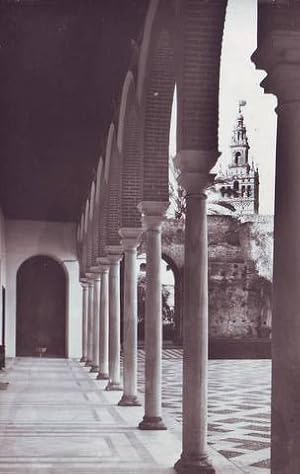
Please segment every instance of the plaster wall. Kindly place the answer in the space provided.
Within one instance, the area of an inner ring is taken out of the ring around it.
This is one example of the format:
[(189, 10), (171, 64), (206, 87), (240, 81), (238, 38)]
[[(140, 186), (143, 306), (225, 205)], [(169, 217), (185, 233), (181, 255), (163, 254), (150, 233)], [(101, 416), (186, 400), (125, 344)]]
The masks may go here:
[(22, 263), (32, 256), (41, 255), (46, 255), (55, 259), (62, 264), (66, 274), (67, 280), (67, 306), (66, 310), (67, 346), (67, 353), (69, 358), (76, 358), (81, 356), (81, 331), (82, 305), (82, 293), (79, 281), (79, 266), (76, 254), (76, 233), (75, 224), (71, 223), (64, 223), (33, 221), (11, 220), (7, 220), (5, 228), (6, 252), (7, 316), (6, 333), (7, 357), (14, 357), (16, 350), (16, 282), (17, 272)]

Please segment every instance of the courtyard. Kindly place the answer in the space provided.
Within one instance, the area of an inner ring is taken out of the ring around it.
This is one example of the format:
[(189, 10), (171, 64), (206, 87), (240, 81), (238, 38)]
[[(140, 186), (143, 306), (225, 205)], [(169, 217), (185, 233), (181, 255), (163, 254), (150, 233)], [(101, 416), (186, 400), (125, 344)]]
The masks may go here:
[[(167, 431), (141, 431), (136, 428), (143, 415), (143, 407), (117, 407), (122, 392), (105, 392), (106, 381), (100, 381), (76, 360), (37, 358), (21, 358), (9, 359), (6, 370), (0, 374), (0, 382), (9, 381), (8, 389), (0, 392), (0, 435), (1, 439), (0, 474), (65, 474), (69, 473), (86, 474), (98, 472), (109, 473), (173, 473), (172, 466), (181, 453), (181, 422), (182, 349), (164, 349), (162, 358), (163, 374), (163, 418), (168, 427)], [(240, 473), (259, 474), (268, 474), (270, 465), (270, 396), (271, 362), (267, 360), (209, 360), (208, 439), (210, 456), (214, 461), (218, 474), (236, 474)], [(144, 379), (144, 350), (138, 350), (138, 376), (139, 398), (143, 401)]]

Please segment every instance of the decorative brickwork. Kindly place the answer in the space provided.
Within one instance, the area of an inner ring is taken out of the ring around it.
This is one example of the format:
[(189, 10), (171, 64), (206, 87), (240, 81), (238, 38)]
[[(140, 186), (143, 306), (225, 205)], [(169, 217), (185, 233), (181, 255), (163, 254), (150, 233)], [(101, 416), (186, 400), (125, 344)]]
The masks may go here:
[(142, 107), (144, 132), (143, 137), (143, 158), (144, 162), (143, 175), (143, 201), (168, 201), (168, 158), (169, 140), (170, 120), (175, 81), (174, 58), (174, 49), (172, 41), (174, 26), (174, 4), (170, 2), (159, 2), (156, 12), (152, 19), (152, 25), (147, 24), (148, 28), (145, 32), (141, 49), (141, 54), (147, 54), (146, 60), (140, 61), (138, 73), (140, 98)]
[(108, 177), (108, 185), (107, 192), (108, 190), (109, 208), (106, 218), (107, 232), (106, 245), (120, 245), (120, 238), (118, 231), (121, 225), (121, 184), (122, 160), (117, 145), (115, 130), (113, 123), (110, 128), (108, 139), (108, 146), (106, 158), (109, 162)]
[(124, 84), (120, 109), (118, 133), (118, 148), (123, 161), (122, 174), (122, 189), (121, 204), (122, 208), (121, 223), (121, 227), (132, 228), (137, 228), (141, 226), (141, 218), (137, 206), (142, 199), (142, 191), (143, 169), (141, 131), (142, 133), (139, 115), (139, 109), (137, 101), (133, 76), (131, 72), (128, 72)]
[(179, 67), (179, 74), (177, 79), (178, 91), (178, 150), (215, 150), (218, 142), (218, 103), (220, 58), (226, 3), (226, 0), (217, 0), (209, 2), (194, 0), (187, 0), (180, 3), (178, 15), (178, 34), (181, 35), (180, 48), (177, 60)]

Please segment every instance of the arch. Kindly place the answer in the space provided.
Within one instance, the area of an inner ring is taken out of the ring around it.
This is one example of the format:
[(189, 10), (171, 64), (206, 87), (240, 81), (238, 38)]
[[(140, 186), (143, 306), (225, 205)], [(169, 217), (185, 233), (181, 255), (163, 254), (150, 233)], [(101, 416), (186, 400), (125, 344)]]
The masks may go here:
[(123, 85), (121, 101), (120, 108), (118, 124), (117, 144), (120, 153), (124, 152), (123, 151), (123, 147), (125, 138), (126, 114), (131, 104), (130, 103), (133, 99), (133, 94), (135, 97), (135, 91), (134, 78), (132, 72), (128, 71), (126, 75), (125, 80)]
[(106, 160), (104, 164), (104, 161), (102, 157), (100, 159), (102, 163), (101, 168), (102, 166), (101, 179), (99, 198), (99, 204), (97, 208), (98, 217), (98, 221), (97, 242), (96, 241), (97, 249), (97, 257), (104, 256), (105, 252), (106, 234), (106, 225), (107, 203), (108, 199), (107, 198), (107, 191), (108, 187), (105, 176), (107, 163)]
[(88, 224), (89, 208), (89, 199), (87, 199), (85, 207), (84, 222), (84, 234), (86, 234), (88, 229)]
[(118, 150), (117, 143), (117, 139), (114, 126), (112, 125), (109, 132), (107, 148), (108, 155), (106, 159), (108, 159), (107, 167), (108, 171), (107, 178), (108, 179), (107, 186), (107, 198), (109, 201), (109, 211), (106, 216), (106, 224), (107, 228), (106, 235), (107, 240), (106, 245), (120, 245), (120, 237), (118, 232), (120, 228), (121, 214), (121, 185), (122, 163), (122, 158)]
[(105, 160), (104, 179), (106, 184), (108, 183), (109, 179), (110, 168), (113, 145), (115, 138), (115, 127), (113, 123), (111, 123), (109, 128), (107, 140), (105, 156)]
[(141, 108), (141, 121), (143, 129), (142, 139), (143, 155), (143, 201), (160, 201), (165, 202), (169, 200), (169, 180), (168, 175), (169, 169), (169, 139), (171, 114), (175, 81), (174, 46), (175, 4), (172, 2), (152, 1), (148, 9), (138, 68), (137, 94), (139, 104)]
[(137, 206), (142, 200), (142, 167), (143, 163), (142, 159), (143, 153), (142, 153), (141, 130), (139, 116), (139, 110), (136, 98), (134, 79), (132, 74), (129, 70), (124, 83), (119, 118), (119, 123), (117, 140), (118, 150), (122, 158), (123, 165), (122, 172), (121, 226), (129, 228), (141, 227), (141, 217), (139, 212)]
[(89, 221), (92, 221), (93, 217), (94, 210), (95, 192), (95, 181), (93, 181), (91, 186), (90, 197), (89, 215)]
[(52, 256), (46, 255), (35, 255), (25, 260), (20, 266), (17, 272), (17, 313), (16, 336), (16, 352), (17, 356), (39, 356), (39, 348), (46, 348), (46, 357), (66, 357), (67, 353), (67, 291), (68, 279), (66, 270), (64, 266), (61, 262)]
[(98, 163), (96, 178), (96, 182), (95, 199), (95, 207), (99, 204), (100, 198), (101, 184), (103, 165), (103, 161), (102, 156), (101, 156)]
[(238, 191), (239, 189), (239, 183), (236, 179), (233, 184), (233, 189), (234, 191)]
[(239, 151), (235, 153), (235, 158), (234, 156), (235, 161), (235, 165), (238, 166), (240, 163), (241, 154)]

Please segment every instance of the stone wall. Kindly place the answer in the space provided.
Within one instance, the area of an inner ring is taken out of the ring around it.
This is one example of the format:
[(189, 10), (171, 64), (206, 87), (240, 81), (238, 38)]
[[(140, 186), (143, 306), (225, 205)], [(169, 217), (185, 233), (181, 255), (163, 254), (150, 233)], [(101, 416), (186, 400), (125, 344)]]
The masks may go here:
[[(271, 319), (271, 287), (273, 240), (273, 216), (247, 216), (247, 219), (237, 219), (230, 216), (212, 215), (208, 217), (209, 265), (209, 302), (210, 334), (211, 338), (246, 338), (266, 336), (270, 333)], [(181, 270), (184, 265), (184, 225), (181, 221), (169, 220), (163, 224), (162, 241), (162, 252)], [(178, 320), (178, 330), (181, 335), (181, 325)], [(182, 297), (177, 299), (178, 304), (182, 304)], [(177, 312), (182, 315), (182, 307)], [(146, 248), (142, 243), (142, 249)]]

